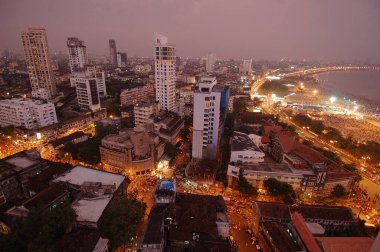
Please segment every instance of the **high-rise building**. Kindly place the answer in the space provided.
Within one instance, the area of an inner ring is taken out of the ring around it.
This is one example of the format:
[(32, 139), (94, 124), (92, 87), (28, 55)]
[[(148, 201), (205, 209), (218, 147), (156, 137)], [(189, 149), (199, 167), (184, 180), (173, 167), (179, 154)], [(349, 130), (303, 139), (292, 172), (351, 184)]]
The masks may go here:
[(75, 80), (76, 86), (77, 100), (79, 107), (83, 110), (87, 110), (96, 111), (100, 109), (100, 102), (98, 90), (97, 79), (95, 78), (86, 77), (82, 78), (80, 77), (76, 77)]
[(69, 62), (70, 68), (72, 75), (72, 77), (74, 77), (74, 73), (85, 67), (88, 63), (87, 55), (86, 50), (86, 46), (84, 45), (84, 41), (82, 41), (75, 37), (69, 37), (67, 41), (68, 50), (69, 56)]
[[(67, 41), (68, 50), (69, 56), (69, 60), (71, 72), (71, 79), (70, 77), (71, 86), (75, 86), (77, 89), (77, 94), (82, 94), (86, 90), (95, 90), (93, 89), (83, 88), (84, 82), (88, 87), (93, 81), (91, 80), (95, 79), (97, 85), (96, 89), (98, 93), (97, 99), (94, 94), (87, 94), (86, 97), (91, 97), (91, 101), (84, 102), (83, 97), (78, 97), (78, 103), (81, 108), (85, 109), (98, 110), (100, 107), (100, 105), (94, 101), (99, 99), (99, 96), (106, 96), (105, 72), (93, 65), (89, 65), (86, 51), (86, 47), (84, 44), (84, 42), (74, 37), (70, 37)], [(85, 77), (89, 79), (88, 81), (84, 81)], [(80, 85), (77, 85), (77, 80)]]
[(171, 45), (168, 45), (168, 39), (164, 36), (160, 34), (155, 34), (154, 49), (155, 47), (155, 77), (156, 99), (160, 104), (161, 109), (174, 112), (176, 111), (175, 104), (175, 90), (176, 72), (175, 70), (176, 66), (175, 47)]
[(110, 39), (109, 42), (110, 58), (110, 62), (111, 64), (116, 66), (117, 64), (117, 54), (116, 43), (114, 39)]
[(32, 97), (49, 100), (57, 94), (56, 85), (51, 62), (48, 45), (46, 30), (43, 28), (39, 28), (29, 27), (27, 31), (22, 33), (22, 39), (26, 60), (30, 80), (32, 89)]
[(44, 127), (58, 122), (57, 119), (55, 107), (53, 103), (36, 100), (27, 99), (13, 98), (14, 99), (0, 100), (0, 125), (2, 127), (11, 125), (16, 126), (23, 127), (27, 129), (34, 129)]
[(228, 101), (229, 91), (228, 87), (217, 85), (217, 81), (215, 77), (202, 77), (199, 84), (199, 88), (194, 93), (193, 125), (193, 133), (192, 156), (195, 159), (216, 159), (228, 107)]
[(117, 66), (120, 68), (122, 68), (126, 67), (127, 63), (127, 53), (117, 52)]
[(216, 56), (215, 54), (210, 52), (207, 56), (206, 63), (206, 72), (213, 72), (215, 67), (216, 60)]
[(247, 74), (251, 74), (252, 72), (252, 59), (248, 59), (250, 60), (243, 60), (242, 64), (239, 70), (240, 70), (240, 73)]

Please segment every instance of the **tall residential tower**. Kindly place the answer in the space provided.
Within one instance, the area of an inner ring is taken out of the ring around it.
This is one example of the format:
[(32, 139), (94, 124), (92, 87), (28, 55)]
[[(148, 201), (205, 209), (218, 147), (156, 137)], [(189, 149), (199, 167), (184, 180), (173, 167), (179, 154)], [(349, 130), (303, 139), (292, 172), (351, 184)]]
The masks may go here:
[(198, 89), (194, 93), (193, 125), (193, 132), (192, 155), (193, 159), (216, 159), (218, 151), (227, 111), (228, 106), (229, 92), (228, 87), (217, 85), (217, 81), (215, 77), (202, 77), (200, 81)]
[(68, 50), (69, 56), (69, 60), (70, 68), (72, 75), (74, 78), (73, 73), (74, 73), (80, 69), (84, 68), (88, 61), (87, 56), (86, 49), (86, 45), (85, 47), (84, 42), (75, 37), (69, 37), (67, 41)]
[(154, 49), (155, 47), (155, 77), (156, 99), (160, 104), (161, 110), (165, 110), (174, 112), (176, 111), (175, 102), (175, 88), (176, 74), (175, 70), (176, 66), (175, 47), (168, 44), (168, 39), (164, 36), (160, 34), (155, 34)]
[(114, 39), (110, 39), (109, 42), (110, 58), (110, 63), (115, 66), (117, 66), (117, 54), (116, 43)]
[(33, 97), (47, 100), (51, 100), (57, 93), (56, 89), (56, 85), (51, 62), (48, 45), (46, 30), (43, 28), (39, 28), (29, 27), (27, 31), (22, 33), (22, 40), (25, 53), (26, 61), (27, 66), (32, 89), (32, 95)]
[(95, 111), (100, 109), (100, 97), (106, 95), (105, 72), (93, 65), (89, 65), (86, 51), (86, 47), (84, 44), (84, 42), (75, 37), (69, 37), (67, 41), (68, 50), (69, 56), (69, 60), (71, 72), (71, 79), (70, 77), (71, 86), (76, 86), (77, 98), (78, 104), (81, 109), (86, 110), (90, 110)]
[(207, 56), (206, 61), (206, 72), (213, 72), (215, 67), (216, 60), (216, 56), (215, 54), (210, 52)]

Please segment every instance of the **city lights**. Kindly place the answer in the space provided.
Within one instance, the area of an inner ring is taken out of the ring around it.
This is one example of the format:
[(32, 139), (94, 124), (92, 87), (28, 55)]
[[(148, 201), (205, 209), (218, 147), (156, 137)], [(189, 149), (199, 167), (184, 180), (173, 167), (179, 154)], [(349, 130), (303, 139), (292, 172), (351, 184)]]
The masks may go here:
[(338, 99), (334, 96), (330, 97), (329, 101), (332, 103), (336, 102), (337, 100)]

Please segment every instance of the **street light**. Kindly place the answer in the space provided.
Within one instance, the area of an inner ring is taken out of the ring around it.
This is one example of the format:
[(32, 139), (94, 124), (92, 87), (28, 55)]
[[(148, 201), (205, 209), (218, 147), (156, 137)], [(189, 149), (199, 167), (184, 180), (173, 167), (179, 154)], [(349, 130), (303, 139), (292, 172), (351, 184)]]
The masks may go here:
[(313, 91), (313, 95), (316, 95), (318, 92), (318, 90), (314, 89)]
[(337, 98), (333, 96), (331, 97), (330, 98), (330, 102), (332, 103), (336, 102)]

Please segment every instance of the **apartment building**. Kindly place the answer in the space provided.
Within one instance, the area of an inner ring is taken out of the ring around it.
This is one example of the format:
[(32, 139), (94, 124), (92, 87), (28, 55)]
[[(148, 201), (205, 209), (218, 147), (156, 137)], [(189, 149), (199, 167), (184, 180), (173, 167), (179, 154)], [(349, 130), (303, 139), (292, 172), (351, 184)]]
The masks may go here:
[(21, 127), (28, 129), (35, 129), (43, 127), (54, 124), (58, 122), (55, 107), (53, 103), (47, 102), (41, 100), (37, 100), (16, 98), (4, 100), (0, 100), (0, 124), (2, 127), (11, 125)]

